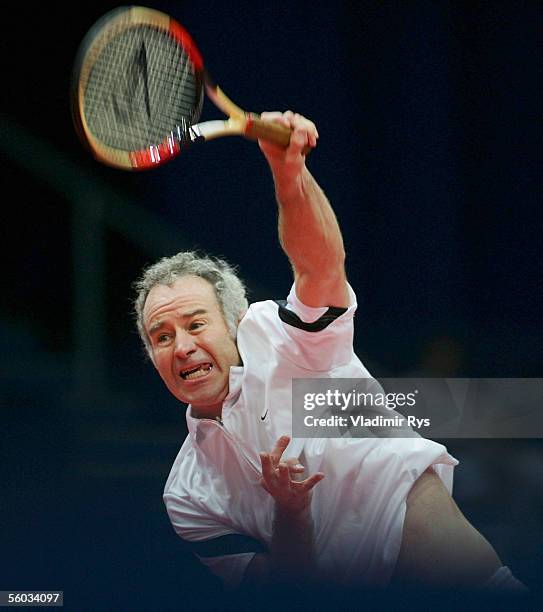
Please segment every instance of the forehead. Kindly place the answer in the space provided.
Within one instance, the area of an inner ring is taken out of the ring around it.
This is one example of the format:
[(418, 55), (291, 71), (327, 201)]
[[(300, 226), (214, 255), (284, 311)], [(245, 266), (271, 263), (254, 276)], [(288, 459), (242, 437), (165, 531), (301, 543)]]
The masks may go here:
[(169, 285), (158, 284), (153, 287), (148, 294), (143, 311), (143, 319), (146, 324), (152, 319), (171, 310), (187, 310), (196, 307), (202, 307), (208, 310), (220, 310), (219, 306), (213, 286), (203, 278), (188, 276), (176, 280), (173, 284)]

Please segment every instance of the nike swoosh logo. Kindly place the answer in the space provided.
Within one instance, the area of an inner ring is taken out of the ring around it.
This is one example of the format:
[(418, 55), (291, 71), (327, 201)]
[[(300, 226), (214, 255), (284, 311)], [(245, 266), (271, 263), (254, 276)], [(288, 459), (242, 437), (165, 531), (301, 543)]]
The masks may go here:
[(265, 413), (262, 417), (261, 415), (261, 420), (264, 421), (268, 413), (268, 411), (267, 409)]

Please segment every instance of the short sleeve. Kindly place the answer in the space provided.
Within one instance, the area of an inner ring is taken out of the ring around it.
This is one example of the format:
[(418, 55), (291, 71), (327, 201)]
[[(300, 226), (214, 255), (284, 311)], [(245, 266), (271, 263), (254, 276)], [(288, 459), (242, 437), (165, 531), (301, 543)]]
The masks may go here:
[(225, 589), (229, 591), (236, 590), (241, 585), (247, 568), (256, 553), (252, 552), (250, 553), (244, 553), (232, 554), (227, 556), (205, 557), (196, 554), (200, 561), (215, 575), (220, 579)]
[(184, 543), (205, 566), (214, 574), (220, 578), (225, 588), (229, 590), (236, 589), (242, 582), (245, 571), (255, 554), (267, 552), (267, 548), (259, 541), (247, 535), (235, 533), (212, 517), (193, 510), (188, 500), (184, 500), (176, 495), (166, 494), (164, 499), (170, 520), (175, 531)]
[(349, 305), (347, 309), (326, 307), (321, 307), (317, 308), (308, 306), (301, 302), (296, 293), (296, 285), (293, 284), (286, 301), (286, 308), (294, 313), (299, 317), (301, 321), (310, 324), (317, 321), (327, 314), (331, 310), (333, 315), (336, 310), (338, 317), (351, 311), (353, 314), (357, 307), (357, 298), (351, 286), (347, 283), (349, 299)]
[(296, 293), (295, 285), (293, 285), (286, 301), (277, 301), (277, 314), (279, 321), (281, 335), (278, 347), (284, 356), (292, 362), (306, 369), (319, 372), (326, 372), (348, 363), (353, 358), (353, 344), (354, 330), (353, 319), (358, 304), (353, 289), (348, 285), (349, 299), (349, 306), (345, 308), (330, 307), (316, 308), (310, 307), (302, 303)]

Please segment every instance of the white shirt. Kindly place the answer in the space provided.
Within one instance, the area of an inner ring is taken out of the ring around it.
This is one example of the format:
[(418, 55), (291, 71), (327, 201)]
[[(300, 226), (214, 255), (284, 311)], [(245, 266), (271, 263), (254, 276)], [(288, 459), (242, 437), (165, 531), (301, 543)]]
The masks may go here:
[[(353, 351), (353, 320), (357, 299), (349, 286), (350, 306), (346, 309), (309, 308), (300, 302), (293, 286), (285, 306), (269, 300), (252, 304), (238, 327), (237, 344), (244, 366), (231, 368), (229, 393), (223, 404), (222, 421), (193, 418), (187, 409), (188, 435), (174, 463), (165, 486), (164, 499), (171, 522), (178, 535), (192, 544), (198, 557), (231, 588), (237, 586), (254, 554), (267, 549), (271, 541), (274, 499), (260, 486), (261, 474), (259, 452), (270, 452), (281, 435), (291, 435), (292, 380), (296, 378), (367, 378), (371, 376)], [(416, 436), (411, 438), (340, 438), (292, 439), (283, 457), (299, 457), (309, 476), (320, 470), (326, 476), (313, 490), (312, 506), (318, 574), (331, 583), (358, 586), (387, 584), (399, 554), (408, 493), (415, 480), (432, 464), (450, 492), (452, 488), (452, 473), (457, 461), (448, 454), (444, 446)]]

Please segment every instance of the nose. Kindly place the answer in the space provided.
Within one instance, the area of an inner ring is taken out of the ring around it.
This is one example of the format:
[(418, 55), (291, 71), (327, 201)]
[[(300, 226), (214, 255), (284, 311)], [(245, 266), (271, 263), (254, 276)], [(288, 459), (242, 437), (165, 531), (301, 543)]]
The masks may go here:
[(185, 331), (178, 331), (176, 335), (175, 346), (175, 356), (180, 359), (186, 359), (196, 351), (196, 345), (193, 338), (190, 334)]

